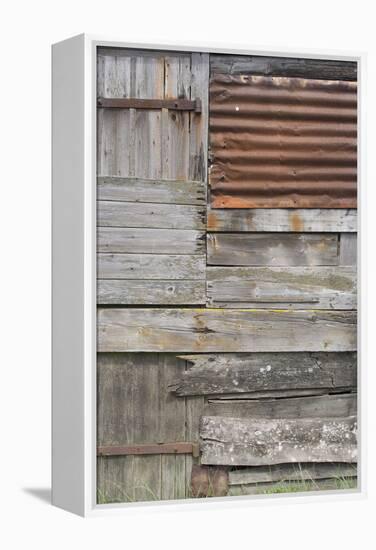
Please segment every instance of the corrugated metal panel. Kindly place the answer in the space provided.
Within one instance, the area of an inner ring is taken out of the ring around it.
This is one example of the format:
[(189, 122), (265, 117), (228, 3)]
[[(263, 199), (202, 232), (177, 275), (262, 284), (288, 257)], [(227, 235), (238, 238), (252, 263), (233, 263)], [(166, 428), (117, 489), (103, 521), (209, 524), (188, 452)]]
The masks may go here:
[(216, 73), (210, 80), (210, 146), (212, 165), (210, 169), (211, 206), (215, 208), (356, 208), (357, 156), (357, 82), (334, 81), (279, 77), (220, 75)]

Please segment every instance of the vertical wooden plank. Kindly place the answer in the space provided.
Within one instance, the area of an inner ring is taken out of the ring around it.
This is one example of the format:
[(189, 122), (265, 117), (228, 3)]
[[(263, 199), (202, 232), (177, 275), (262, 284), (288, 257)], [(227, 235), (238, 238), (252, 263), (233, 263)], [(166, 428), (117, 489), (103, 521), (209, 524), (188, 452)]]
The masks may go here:
[[(130, 165), (134, 166), (134, 176), (149, 179), (161, 177), (161, 112), (150, 110), (138, 110), (135, 114), (134, 139), (134, 147), (131, 153), (132, 160)], [(134, 89), (134, 97), (144, 99), (152, 98), (157, 99), (164, 99), (164, 61), (162, 57), (138, 56), (132, 59), (132, 92)]]
[[(97, 171), (98, 175), (129, 176), (130, 144), (132, 137), (130, 111), (126, 110), (98, 109), (98, 142)], [(131, 63), (129, 57), (108, 56), (98, 56), (98, 73), (97, 77), (98, 87), (98, 93), (106, 97), (130, 97), (131, 87)]]
[(203, 53), (191, 53), (191, 71), (192, 75), (191, 92), (191, 99), (201, 99), (201, 114), (193, 113), (190, 114), (191, 125), (190, 136), (190, 154), (189, 179), (196, 181), (207, 181), (208, 158), (208, 140), (209, 90), (209, 54)]
[(357, 266), (357, 233), (340, 233), (340, 242), (339, 244), (340, 248), (339, 257), (339, 261), (340, 265), (347, 266)]
[[(162, 141), (162, 177), (168, 179), (185, 180), (189, 180), (189, 119), (190, 115), (188, 112), (170, 111), (164, 108), (162, 111), (162, 132), (163, 136)], [(165, 72), (164, 95), (166, 99), (183, 98), (190, 99), (190, 84), (191, 80), (190, 67), (190, 55), (184, 56), (165, 56)]]
[[(205, 398), (202, 396), (185, 397), (186, 407), (186, 441), (199, 442), (199, 419), (203, 414), (205, 403)], [(191, 478), (192, 466), (200, 462), (199, 458), (195, 458), (191, 455), (187, 455), (186, 458), (185, 470), (186, 484), (186, 498), (191, 498)]]

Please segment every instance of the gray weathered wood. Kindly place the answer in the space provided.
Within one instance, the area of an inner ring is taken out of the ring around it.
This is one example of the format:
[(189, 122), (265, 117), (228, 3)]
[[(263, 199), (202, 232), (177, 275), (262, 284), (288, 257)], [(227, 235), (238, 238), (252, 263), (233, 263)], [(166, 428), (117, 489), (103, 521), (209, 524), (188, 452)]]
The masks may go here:
[(356, 269), (352, 267), (340, 267), (314, 266), (306, 267), (207, 267), (207, 283), (208, 305), (222, 307), (270, 307), (304, 309), (308, 307), (316, 309), (356, 309), (357, 302)]
[(266, 465), (295, 462), (357, 462), (356, 417), (350, 417), (331, 419), (327, 418), (319, 419), (285, 419), (273, 420), (228, 418), (203, 416), (201, 420), (200, 427), (200, 432), (202, 456), (201, 460), (202, 464), (223, 465), (247, 465), (251, 466)]
[[(118, 445), (185, 441), (186, 407), (184, 402), (174, 399), (165, 389), (181, 368), (181, 364), (173, 357), (163, 354), (99, 354), (97, 363), (98, 379), (98, 445)], [(185, 455), (173, 456), (149, 455), (151, 456), (129, 456), (105, 457), (98, 459), (98, 488), (99, 496), (103, 495), (107, 501), (131, 501), (181, 498), (185, 498)]]
[(99, 308), (97, 319), (99, 351), (139, 351), (196, 352), (283, 351), (352, 351), (356, 349), (356, 313), (352, 311), (307, 311), (269, 310), (192, 309), (132, 308), (123, 309)]
[(341, 233), (340, 238), (340, 245), (339, 264), (346, 266), (357, 266), (357, 235), (352, 233)]
[(234, 470), (229, 472), (229, 485), (238, 485), (258, 483), (265, 483), (279, 481), (286, 481), (309, 480), (351, 477), (357, 477), (357, 468), (355, 464), (337, 463), (332, 464), (328, 463), (305, 463), (301, 464), (284, 464), (272, 466), (261, 466)]
[(356, 209), (213, 209), (208, 211), (207, 220), (207, 231), (250, 232), (357, 232), (357, 213)]
[(192, 74), (191, 89), (191, 98), (200, 99), (201, 103), (201, 111), (200, 115), (193, 113), (190, 114), (190, 144), (189, 142), (190, 154), (189, 177), (191, 180), (207, 182), (208, 154), (208, 130), (209, 108), (209, 54), (205, 53), (192, 53), (191, 58), (191, 70)]
[(211, 74), (245, 74), (296, 77), (332, 80), (336, 80), (357, 81), (357, 63), (346, 61), (296, 58), (290, 57), (281, 57), (236, 55), (213, 54), (210, 57), (210, 66)]
[(149, 180), (134, 178), (106, 177), (97, 177), (97, 195), (99, 200), (107, 200), (131, 202), (154, 203), (179, 205), (205, 205), (206, 197), (205, 186), (203, 182), (158, 180)]
[(97, 252), (123, 253), (167, 254), (195, 255), (205, 252), (205, 233), (193, 230), (163, 229), (118, 228), (106, 227), (98, 228), (97, 237)]
[(187, 205), (164, 204), (154, 203), (142, 203), (114, 201), (98, 201), (97, 206), (97, 225), (101, 227), (147, 228), (170, 229), (184, 229), (201, 230), (205, 229), (205, 219), (206, 213), (203, 207)]
[(357, 379), (357, 362), (356, 353), (319, 353), (295, 352), (293, 353), (235, 353), (190, 355), (180, 356), (181, 359), (188, 362), (189, 368), (181, 373), (181, 378), (175, 382), (171, 388), (178, 396), (199, 395), (231, 394), (275, 391), (324, 389), (328, 391), (349, 390), (356, 387)]
[(338, 265), (338, 236), (334, 234), (322, 234), (310, 233), (306, 234), (278, 233), (207, 233), (207, 261), (209, 265), (247, 265), (294, 266), (317, 265)]
[(167, 304), (172, 305), (194, 305), (205, 304), (206, 300), (205, 286), (205, 282), (197, 280), (192, 281), (186, 280), (132, 280), (106, 279), (97, 281), (97, 304), (111, 304), (134, 305), (142, 304), (157, 305)]
[(203, 415), (208, 416), (214, 416), (238, 418), (257, 418), (264, 419), (295, 418), (320, 418), (324, 417), (333, 418), (340, 417), (355, 416), (357, 412), (357, 398), (356, 394), (348, 394), (313, 396), (287, 398), (251, 400), (232, 400), (230, 395), (227, 400), (221, 400), (211, 399), (205, 406)]
[(100, 253), (96, 256), (98, 261), (97, 268), (97, 277), (101, 279), (121, 279), (178, 280), (182, 279), (191, 280), (200, 280), (205, 279), (205, 255), (143, 254), (120, 254)]
[(357, 479), (353, 476), (347, 476), (344, 480), (341, 476), (339, 479), (335, 477), (327, 479), (299, 480), (289, 480), (278, 482), (261, 483), (253, 484), (233, 485), (229, 486), (228, 496), (259, 495), (270, 495), (276, 493), (280, 494), (285, 493), (303, 494), (314, 491), (344, 491), (348, 492), (352, 490), (356, 491), (357, 487)]

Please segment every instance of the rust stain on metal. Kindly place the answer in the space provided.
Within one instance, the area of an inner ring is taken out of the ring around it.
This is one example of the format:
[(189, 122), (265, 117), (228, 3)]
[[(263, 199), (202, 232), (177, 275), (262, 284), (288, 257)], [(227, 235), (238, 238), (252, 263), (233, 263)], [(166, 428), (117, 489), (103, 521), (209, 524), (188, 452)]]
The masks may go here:
[(194, 458), (199, 456), (199, 444), (190, 442), (177, 442), (173, 443), (157, 443), (147, 444), (129, 445), (107, 446), (101, 446), (97, 448), (97, 455), (100, 456), (145, 455), (170, 454), (192, 454)]
[(209, 497), (226, 496), (228, 492), (229, 478), (228, 470), (224, 467), (217, 467), (193, 465), (191, 475), (191, 489), (193, 497)]
[(304, 224), (300, 216), (297, 212), (294, 212), (290, 214), (291, 230), (294, 232), (302, 232), (304, 229)]
[(296, 78), (215, 74), (210, 80), (210, 144), (212, 164), (209, 177), (211, 192), (211, 207), (218, 208), (355, 208), (357, 183), (357, 82), (319, 80)]

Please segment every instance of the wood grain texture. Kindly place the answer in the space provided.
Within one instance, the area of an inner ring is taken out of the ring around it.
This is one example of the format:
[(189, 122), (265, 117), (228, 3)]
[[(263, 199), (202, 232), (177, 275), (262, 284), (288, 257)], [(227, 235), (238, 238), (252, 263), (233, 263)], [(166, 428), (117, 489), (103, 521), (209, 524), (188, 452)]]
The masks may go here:
[(207, 287), (208, 305), (216, 307), (256, 307), (265, 308), (270, 307), (304, 309), (308, 307), (316, 309), (356, 309), (357, 302), (356, 267), (340, 267), (314, 266), (312, 267), (207, 267)]
[(340, 265), (349, 266), (357, 266), (357, 235), (350, 233), (341, 233), (340, 238), (340, 250), (339, 261)]
[(205, 229), (206, 210), (202, 207), (185, 205), (133, 202), (111, 201), (98, 201), (97, 206), (97, 226), (102, 227), (143, 228), (164, 229), (182, 229), (201, 230)]
[(265, 466), (237, 469), (229, 472), (229, 485), (241, 485), (251, 483), (264, 483), (282, 481), (311, 480), (350, 477), (357, 477), (357, 469), (355, 464), (337, 463), (332, 464), (324, 463), (304, 463), (302, 464), (284, 464), (273, 466)]
[(352, 311), (341, 312), (319, 311), (255, 310), (195, 309), (129, 308), (125, 309), (99, 308), (97, 317), (98, 351), (141, 351), (190, 352), (289, 351), (352, 351), (356, 349), (356, 313)]
[(211, 74), (234, 74), (232, 75), (244, 74), (297, 77), (318, 79), (356, 81), (357, 79), (357, 62), (333, 60), (308, 59), (287, 57), (254, 56), (244, 55), (210, 54), (210, 70)]
[(100, 279), (128, 279), (169, 280), (205, 280), (205, 255), (199, 255), (159, 254), (123, 254), (99, 253), (97, 256), (97, 277)]
[(261, 483), (253, 484), (233, 485), (229, 486), (228, 496), (261, 495), (268, 495), (286, 493), (305, 494), (314, 491), (324, 491), (353, 490), (357, 488), (357, 480), (354, 475), (343, 480), (340, 476), (340, 479), (332, 478), (327, 479), (299, 480), (289, 480), (278, 482)]
[(268, 392), (290, 390), (310, 390), (323, 389), (330, 392), (355, 389), (357, 381), (357, 362), (356, 353), (319, 353), (295, 352), (293, 353), (235, 353), (188, 355), (180, 356), (181, 359), (188, 362), (188, 370), (180, 372), (181, 378), (175, 381), (171, 388), (178, 396), (228, 394), (249, 394), (263, 392)]
[(101, 279), (97, 281), (97, 304), (147, 305), (194, 305), (205, 304), (206, 300), (205, 282), (197, 280), (191, 281), (185, 279), (181, 280), (137, 280)]
[(250, 400), (232, 400), (230, 395), (227, 400), (210, 399), (205, 406), (203, 414), (206, 416), (215, 416), (235, 418), (258, 418), (262, 419), (299, 418), (335, 418), (340, 417), (355, 416), (357, 412), (357, 398), (356, 394), (347, 393), (349, 394), (330, 395), (272, 399), (270, 398)]
[(205, 206), (206, 198), (206, 191), (204, 183), (200, 182), (164, 180), (150, 180), (135, 178), (105, 177), (97, 177), (97, 195), (99, 200), (134, 202), (162, 204), (185, 205), (192, 205)]
[(355, 417), (351, 417), (331, 419), (280, 419), (276, 420), (246, 419), (203, 416), (200, 423), (200, 432), (202, 455), (201, 460), (202, 464), (221, 465), (245, 465), (254, 466), (296, 462), (344, 462), (349, 463), (356, 462), (357, 456), (356, 421)]
[[(174, 399), (165, 389), (181, 368), (181, 364), (173, 357), (163, 354), (104, 354), (99, 354), (97, 363), (98, 377), (98, 446), (130, 444), (173, 442), (185, 440), (185, 402)], [(185, 455), (171, 456), (152, 455), (150, 456), (133, 456), (103, 457), (98, 459), (98, 489), (110, 502), (118, 501), (149, 500), (185, 497)]]
[(97, 252), (118, 253), (171, 254), (194, 255), (205, 253), (205, 233), (193, 230), (157, 229), (123, 228), (102, 227), (97, 230)]
[(213, 209), (209, 209), (207, 217), (207, 230), (213, 232), (221, 231), (234, 232), (353, 232), (357, 232), (357, 213), (356, 209)]
[(207, 182), (208, 160), (208, 130), (209, 108), (209, 54), (205, 53), (191, 53), (191, 97), (200, 99), (201, 105), (201, 114), (190, 113), (190, 142), (189, 179), (196, 181)]
[(212, 265), (230, 265), (234, 266), (241, 265), (295, 266), (318, 265), (338, 265), (338, 237), (335, 233), (330, 235), (311, 233), (306, 234), (278, 233), (207, 233), (207, 264)]

